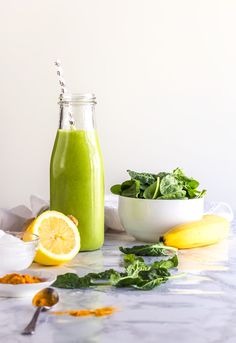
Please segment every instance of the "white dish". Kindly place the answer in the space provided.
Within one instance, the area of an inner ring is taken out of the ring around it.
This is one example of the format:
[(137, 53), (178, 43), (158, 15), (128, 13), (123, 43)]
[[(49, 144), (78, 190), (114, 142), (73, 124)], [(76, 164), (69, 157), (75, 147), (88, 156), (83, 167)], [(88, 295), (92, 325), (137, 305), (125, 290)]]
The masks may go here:
[[(45, 281), (39, 283), (27, 284), (18, 284), (14, 285), (10, 284), (4, 284), (0, 283), (0, 297), (20, 297), (33, 296), (39, 291), (44, 288), (48, 287), (53, 284), (53, 283), (56, 279), (56, 277), (53, 273), (49, 272), (41, 271), (32, 271), (26, 270), (17, 273), (22, 274), (30, 274), (30, 275), (39, 277), (43, 279), (45, 279)], [(6, 274), (2, 274), (0, 277), (4, 276)]]
[(1, 234), (0, 243), (0, 273), (11, 273), (12, 270), (19, 271), (27, 269), (32, 263), (34, 259), (39, 242), (39, 238), (37, 235), (27, 232), (20, 232), (6, 231), (4, 232), (0, 230)]
[(138, 240), (146, 242), (157, 242), (162, 235), (174, 226), (188, 222), (201, 220), (204, 212), (204, 198), (177, 200), (169, 200), (159, 199), (155, 200), (131, 198), (127, 197), (119, 196), (119, 203), (118, 210), (121, 223), (124, 228), (127, 232)]

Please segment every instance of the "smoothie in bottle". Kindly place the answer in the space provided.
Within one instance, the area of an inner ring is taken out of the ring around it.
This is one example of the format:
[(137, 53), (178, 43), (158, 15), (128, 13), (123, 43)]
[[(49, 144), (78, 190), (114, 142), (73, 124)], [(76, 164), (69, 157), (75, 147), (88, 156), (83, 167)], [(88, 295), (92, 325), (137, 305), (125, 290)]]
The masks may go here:
[(50, 166), (50, 206), (51, 210), (57, 210), (67, 215), (71, 214), (79, 220), (78, 228), (81, 238), (81, 249), (82, 251), (99, 249), (102, 245), (104, 240), (104, 180), (103, 165), (97, 132), (94, 126), (94, 116), (95, 96), (92, 94), (72, 94), (66, 93), (60, 99), (60, 122), (53, 149)]

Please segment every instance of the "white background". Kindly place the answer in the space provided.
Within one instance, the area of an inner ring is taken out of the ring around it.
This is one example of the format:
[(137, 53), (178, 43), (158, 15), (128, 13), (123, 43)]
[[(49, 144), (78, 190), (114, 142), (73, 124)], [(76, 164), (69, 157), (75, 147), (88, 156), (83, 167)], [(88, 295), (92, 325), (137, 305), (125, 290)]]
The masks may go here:
[(107, 191), (112, 183), (122, 181), (126, 176), (125, 172), (127, 168), (143, 171), (169, 170), (178, 166), (183, 167), (187, 173), (199, 179), (208, 190), (208, 199), (228, 201), (236, 210), (235, 116), (236, 107), (236, 2), (232, 0), (76, 0), (0, 0), (0, 7), (0, 178), (0, 206), (8, 207), (27, 202), (31, 193), (37, 194), (45, 198), (49, 198), (49, 160), (58, 122), (57, 100), (59, 89), (53, 62), (59, 56), (63, 62), (65, 77), (70, 90), (77, 92), (95, 91), (98, 100), (97, 119), (105, 165)]

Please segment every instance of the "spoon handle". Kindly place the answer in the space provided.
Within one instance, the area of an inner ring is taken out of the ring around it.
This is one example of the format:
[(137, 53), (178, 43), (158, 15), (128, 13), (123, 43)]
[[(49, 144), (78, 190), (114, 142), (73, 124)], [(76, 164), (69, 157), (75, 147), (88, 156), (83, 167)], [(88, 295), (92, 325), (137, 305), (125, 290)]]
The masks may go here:
[(24, 330), (22, 331), (22, 335), (30, 335), (34, 333), (35, 332), (35, 328), (37, 323), (37, 320), (43, 308), (44, 307), (38, 307), (35, 312), (31, 320)]

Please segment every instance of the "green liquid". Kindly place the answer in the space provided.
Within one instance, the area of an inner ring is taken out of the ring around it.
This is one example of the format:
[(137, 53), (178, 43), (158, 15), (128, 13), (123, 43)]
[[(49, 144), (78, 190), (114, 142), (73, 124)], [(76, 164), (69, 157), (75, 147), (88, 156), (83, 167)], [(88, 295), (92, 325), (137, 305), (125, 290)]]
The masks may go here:
[(78, 228), (81, 238), (81, 250), (94, 250), (100, 248), (104, 241), (104, 175), (102, 158), (97, 133), (95, 130), (86, 131), (82, 130), (58, 130), (51, 158), (50, 171), (50, 206), (51, 210), (57, 210), (67, 215), (71, 214), (77, 218), (79, 222)]

